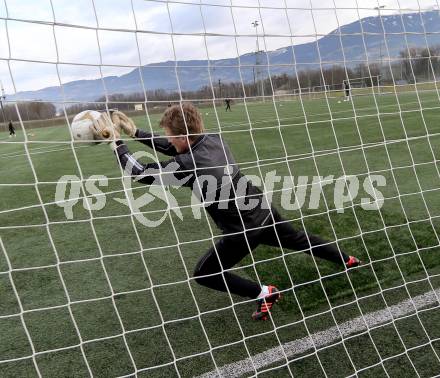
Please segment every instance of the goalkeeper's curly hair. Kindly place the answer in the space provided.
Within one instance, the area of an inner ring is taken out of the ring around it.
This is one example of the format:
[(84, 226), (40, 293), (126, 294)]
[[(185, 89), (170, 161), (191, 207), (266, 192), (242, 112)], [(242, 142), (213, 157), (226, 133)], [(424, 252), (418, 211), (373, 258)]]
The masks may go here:
[(174, 136), (179, 136), (188, 135), (189, 141), (194, 141), (201, 134), (205, 132), (203, 121), (200, 113), (196, 107), (191, 103), (184, 103), (181, 105), (174, 105), (166, 109), (160, 122), (160, 127), (169, 129)]

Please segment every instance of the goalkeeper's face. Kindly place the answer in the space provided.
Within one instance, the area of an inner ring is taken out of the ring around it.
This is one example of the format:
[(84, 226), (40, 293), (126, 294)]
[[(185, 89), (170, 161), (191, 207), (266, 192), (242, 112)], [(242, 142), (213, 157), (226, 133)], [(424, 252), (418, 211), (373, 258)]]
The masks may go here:
[(163, 127), (168, 140), (175, 148), (178, 153), (184, 153), (188, 151), (189, 149), (190, 144), (188, 139), (187, 136), (183, 136), (181, 135), (177, 136), (173, 135), (172, 131), (167, 127)]

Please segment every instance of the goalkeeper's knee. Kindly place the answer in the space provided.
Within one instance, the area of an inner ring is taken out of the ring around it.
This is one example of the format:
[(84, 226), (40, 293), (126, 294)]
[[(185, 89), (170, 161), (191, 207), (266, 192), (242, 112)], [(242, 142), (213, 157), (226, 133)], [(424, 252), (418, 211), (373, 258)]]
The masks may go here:
[(202, 258), (198, 263), (196, 267), (195, 268), (193, 275), (194, 278), (197, 283), (203, 286), (211, 286), (210, 283), (213, 278), (213, 274), (220, 272), (216, 270), (211, 268), (205, 264), (207, 260)]

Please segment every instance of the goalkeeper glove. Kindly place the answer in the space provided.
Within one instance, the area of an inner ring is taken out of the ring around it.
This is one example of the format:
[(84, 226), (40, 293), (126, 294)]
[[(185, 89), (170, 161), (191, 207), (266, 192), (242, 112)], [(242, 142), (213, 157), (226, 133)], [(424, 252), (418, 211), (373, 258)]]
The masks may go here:
[(94, 135), (95, 139), (108, 142), (112, 150), (115, 150), (117, 147), (115, 141), (120, 139), (120, 134), (113, 123), (107, 113), (101, 113), (101, 116), (98, 118), (93, 120), (92, 131)]
[(114, 111), (111, 116), (114, 124), (117, 130), (122, 131), (127, 135), (133, 138), (135, 136), (137, 128), (132, 119), (128, 117), (123, 113), (119, 111)]

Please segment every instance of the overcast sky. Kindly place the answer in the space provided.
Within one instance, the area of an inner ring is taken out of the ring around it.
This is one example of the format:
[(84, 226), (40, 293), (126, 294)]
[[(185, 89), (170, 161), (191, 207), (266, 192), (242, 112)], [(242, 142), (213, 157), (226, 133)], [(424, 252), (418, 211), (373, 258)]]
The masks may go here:
[(103, 76), (124, 74), (137, 66), (156, 62), (193, 59), (216, 59), (233, 57), (255, 50), (255, 28), (250, 24), (255, 20), (259, 21), (258, 33), (266, 38), (260, 38), (260, 48), (271, 50), (292, 44), (299, 44), (312, 41), (347, 23), (378, 14), (374, 7), (384, 5), (381, 15), (386, 15), (412, 11), (439, 9), (439, 0), (179, 0), (175, 1), (123, 0), (3, 0), (0, 4), (0, 76), (7, 93), (26, 90), (33, 90), (81, 79), (91, 79)]

